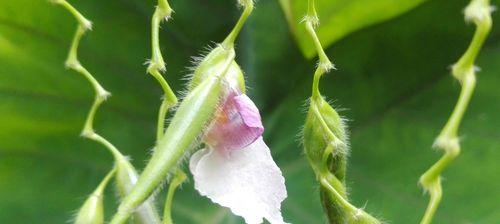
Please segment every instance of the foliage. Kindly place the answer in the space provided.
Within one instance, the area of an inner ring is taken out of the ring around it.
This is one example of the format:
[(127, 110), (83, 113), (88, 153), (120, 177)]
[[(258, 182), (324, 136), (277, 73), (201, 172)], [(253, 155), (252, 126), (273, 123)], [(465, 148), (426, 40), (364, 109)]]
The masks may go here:
[[(416, 183), (420, 174), (440, 156), (429, 148), (453, 107), (459, 90), (446, 68), (462, 53), (470, 39), (473, 29), (464, 23), (461, 12), (467, 1), (432, 0), (398, 18), (351, 34), (326, 50), (340, 70), (322, 80), (322, 93), (333, 98), (338, 108), (350, 108), (339, 112), (350, 121), (352, 151), (348, 165), (347, 184), (353, 186), (350, 197), (357, 206), (367, 203), (368, 210), (394, 223), (417, 223), (427, 203)], [(76, 25), (70, 15), (43, 0), (0, 1), (0, 223), (64, 223), (109, 170), (112, 159), (98, 144), (77, 137), (93, 96), (92, 89), (82, 83), (82, 78), (63, 69), (63, 63)], [(303, 103), (310, 93), (312, 62), (303, 58), (288, 30), (287, 23), (277, 1), (259, 1), (239, 44), (238, 60), (247, 74), (250, 90), (263, 112), (266, 129), (265, 136), (286, 178), (289, 196), (284, 205), (284, 217), (294, 223), (323, 223), (323, 218), (313, 174), (302, 154), (296, 137), (305, 118)], [(84, 37), (79, 57), (113, 95), (96, 116), (96, 129), (134, 159), (134, 166), (141, 169), (155, 141), (157, 110), (162, 92), (153, 79), (145, 75), (143, 63), (150, 55), (149, 24), (154, 2), (137, 0), (103, 1), (75, 1), (75, 6), (92, 18), (96, 26), (91, 35)], [(444, 175), (446, 192), (435, 223), (493, 223), (499, 220), (498, 207), (500, 183), (496, 158), (500, 156), (499, 109), (500, 94), (498, 90), (500, 62), (499, 28), (496, 22), (492, 35), (478, 61), (483, 70), (478, 75), (477, 88), (463, 122), (462, 154)], [(171, 2), (176, 13), (167, 30), (162, 30), (162, 51), (167, 60), (167, 76), (174, 90), (182, 90), (181, 78), (186, 74), (189, 57), (197, 54), (212, 41), (222, 39), (238, 16), (235, 6), (224, 1), (203, 1), (187, 0)], [(173, 211), (173, 219), (180, 223), (242, 223), (240, 219), (198, 195), (188, 181), (177, 191)], [(106, 218), (116, 209), (109, 195), (106, 199)]]
[[(369, 0), (318, 0), (316, 2), (320, 19), (322, 24), (317, 31), (319, 38), (326, 48), (327, 47), (350, 33), (363, 28), (386, 20), (404, 13), (421, 4), (427, 0), (379, 0), (375, 1)], [(302, 51), (308, 58), (312, 57), (316, 54), (313, 44), (308, 39), (307, 31), (298, 23), (304, 18), (304, 13), (307, 9), (307, 1), (279, 0), (288, 21), (290, 28), (295, 36), (296, 40)]]

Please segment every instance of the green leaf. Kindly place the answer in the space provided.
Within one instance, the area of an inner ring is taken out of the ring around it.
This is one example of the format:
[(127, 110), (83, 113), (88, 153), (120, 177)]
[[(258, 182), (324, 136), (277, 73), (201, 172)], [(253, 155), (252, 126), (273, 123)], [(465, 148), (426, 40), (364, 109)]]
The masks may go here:
[[(350, 120), (351, 148), (346, 181), (354, 204), (366, 207), (369, 212), (393, 223), (416, 223), (423, 213), (428, 199), (417, 186), (418, 177), (441, 155), (431, 149), (431, 144), (449, 115), (459, 93), (459, 86), (449, 75), (447, 67), (459, 57), (472, 37), (473, 30), (463, 22), (462, 10), (468, 1), (432, 0), (398, 18), (354, 33), (326, 51), (339, 68), (322, 79), (321, 92), (338, 107), (347, 109), (338, 112)], [(78, 137), (93, 96), (91, 87), (77, 74), (64, 69), (64, 61), (76, 24), (65, 11), (44, 1), (0, 1), (0, 223), (66, 223), (113, 165), (113, 159), (101, 146)], [(248, 92), (261, 110), (266, 128), (265, 138), (285, 176), (289, 196), (283, 204), (284, 218), (290, 223), (324, 223), (317, 184), (297, 138), (305, 119), (304, 102), (309, 96), (315, 62), (304, 60), (289, 32), (278, 1), (259, 1), (237, 45), (237, 60), (246, 74), (250, 88)], [(70, 1), (94, 23), (94, 29), (82, 39), (80, 60), (113, 95), (102, 107), (96, 118), (96, 130), (111, 141), (125, 154), (130, 155), (135, 166), (141, 171), (154, 143), (157, 111), (160, 104), (161, 89), (147, 73), (144, 63), (149, 56), (149, 24), (155, 1), (130, 0), (112, 1)], [(478, 75), (478, 85), (460, 132), (463, 137), (462, 154), (444, 174), (444, 198), (435, 223), (495, 223), (499, 221), (500, 180), (497, 174), (500, 139), (498, 134), (500, 94), (498, 90), (500, 62), (500, 22), (495, 14), (493, 33), (478, 63), (482, 70)], [(239, 12), (232, 1), (171, 1), (175, 12), (172, 21), (162, 25), (161, 44), (167, 64), (166, 78), (177, 92), (181, 89), (190, 59), (213, 41), (221, 41), (235, 22)], [(197, 194), (189, 180), (175, 194), (172, 219), (177, 223), (230, 224), (243, 223), (242, 219)], [(105, 194), (106, 221), (115, 210), (115, 197), (111, 187)], [(164, 195), (158, 194), (158, 204), (163, 205)]]
[[(327, 47), (351, 33), (371, 25), (379, 23), (396, 17), (422, 4), (425, 0), (379, 0), (375, 1), (371, 0), (317, 0), (315, 1), (321, 24), (317, 30), (318, 36), (324, 47)], [(307, 0), (279, 0), (285, 15), (288, 21), (290, 29), (294, 36), (303, 54), (308, 58), (313, 58), (316, 54), (314, 46), (306, 32), (304, 26), (301, 22), (307, 10)]]

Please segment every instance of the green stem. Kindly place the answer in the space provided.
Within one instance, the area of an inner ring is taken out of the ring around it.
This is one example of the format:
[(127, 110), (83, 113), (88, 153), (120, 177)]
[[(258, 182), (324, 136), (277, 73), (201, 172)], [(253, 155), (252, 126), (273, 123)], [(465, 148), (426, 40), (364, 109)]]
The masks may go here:
[(163, 224), (173, 224), (173, 222), (171, 214), (172, 207), (174, 194), (177, 187), (181, 185), (186, 179), (187, 177), (185, 173), (181, 170), (177, 169), (174, 173), (173, 179), (171, 181), (168, 189), (167, 198), (166, 198), (163, 216)]
[[(173, 11), (167, 0), (158, 0), (158, 4), (153, 15), (151, 24), (152, 48), (152, 57), (151, 62), (148, 68), (148, 73), (152, 75), (159, 83), (164, 93), (164, 97), (160, 106), (158, 115), (156, 139), (156, 144), (159, 144), (159, 140), (163, 137), (165, 129), (165, 120), (169, 109), (175, 106), (178, 102), (178, 100), (168, 83), (161, 74), (160, 71), (166, 71), (165, 64), (161, 51), (159, 41), (159, 33), (161, 21), (169, 19)], [(171, 216), (171, 212), (173, 196), (176, 188), (186, 179), (186, 175), (179, 169), (175, 174), (173, 179), (169, 184), (169, 188), (164, 211), (163, 223), (167, 223), (169, 224), (173, 223)]]
[(491, 29), (492, 24), (491, 17), (491, 7), (488, 0), (472, 0), (465, 10), (466, 18), (473, 21), (477, 27), (473, 38), (468, 48), (464, 54), (452, 68), (452, 75), (461, 83), (462, 87), (458, 101), (449, 119), (441, 132), (435, 141), (434, 146), (444, 151), (444, 155), (420, 177), (419, 182), (423, 189), (430, 194), (430, 198), (428, 206), (421, 221), (421, 224), (431, 224), (442, 197), (441, 174), (446, 167), (460, 154), (460, 146), (458, 134), (458, 130), (475, 88), (476, 82), (474, 63), (481, 48)]
[[(320, 184), (327, 189), (332, 200), (334, 201), (343, 208), (345, 212), (351, 213), (355, 213), (358, 209), (347, 201), (341, 193), (334, 187), (335, 183), (330, 179), (324, 177), (320, 177)], [(337, 179), (334, 177), (333, 177), (333, 178)]]
[[(314, 0), (309, 0), (307, 13), (304, 18), (305, 28), (312, 40), (316, 49), (319, 58), (319, 62), (314, 74), (311, 102), (310, 106), (314, 114), (319, 121), (323, 130), (326, 134), (328, 144), (323, 152), (322, 159), (322, 164), (317, 172), (318, 180), (331, 199), (326, 203), (331, 203), (344, 211), (352, 222), (361, 223), (380, 223), (379, 221), (360, 209), (349, 203), (347, 196), (347, 192), (344, 183), (338, 179), (335, 175), (330, 172), (328, 165), (329, 156), (335, 156), (334, 149), (340, 144), (344, 144), (330, 129), (323, 117), (317, 105), (324, 102), (319, 89), (319, 83), (322, 76), (326, 73), (335, 68), (334, 66), (326, 54), (314, 29), (319, 25), (319, 19), (315, 7)], [(332, 220), (336, 222), (340, 220)], [(327, 207), (324, 208), (328, 211)]]
[[(342, 198), (346, 201), (348, 200), (347, 197), (347, 192), (344, 183), (343, 183), (334, 175), (330, 172), (326, 170), (324, 170), (320, 175), (320, 179), (325, 179)], [(354, 207), (356, 206), (350, 205), (350, 207)]]
[(117, 170), (117, 168), (115, 165), (113, 168), (105, 177), (101, 182), (94, 192), (93, 194), (97, 193), (98, 194), (101, 196), (102, 196), (104, 190), (113, 176), (114, 176)]
[(114, 156), (116, 160), (123, 159), (124, 157), (115, 146), (94, 131), (93, 126), (95, 115), (99, 107), (111, 94), (103, 88), (87, 69), (82, 66), (78, 59), (78, 49), (81, 38), (90, 27), (91, 22), (87, 19), (71, 5), (66, 0), (57, 0), (53, 2), (61, 5), (65, 8), (72, 14), (79, 23), (70, 47), (69, 53), (65, 63), (66, 67), (79, 73), (89, 81), (95, 92), (95, 96), (94, 101), (89, 111), (81, 134), (82, 136), (95, 141), (106, 147), (110, 153)]
[(306, 31), (307, 31), (312, 39), (318, 54), (319, 60), (318, 66), (314, 74), (312, 93), (313, 98), (320, 98), (321, 96), (319, 89), (319, 85), (320, 79), (322, 75), (328, 72), (332, 69), (334, 69), (334, 66), (324, 51), (319, 39), (316, 33), (314, 28), (319, 21), (314, 8), (314, 1), (309, 1), (309, 6), (308, 13), (304, 19)]
[(160, 71), (165, 71), (165, 63), (162, 55), (160, 46), (159, 41), (159, 33), (161, 21), (169, 19), (173, 11), (169, 4), (167, 0), (158, 0), (158, 4), (152, 17), (151, 26), (151, 37), (152, 57), (149, 65), (147, 70), (149, 74), (153, 76), (158, 82), (162, 88), (164, 95), (159, 111), (157, 125), (157, 132), (156, 137), (157, 141), (163, 136), (164, 130), (164, 126), (165, 120), (168, 110), (177, 104), (178, 100), (173, 91), (167, 82), (161, 74)]
[(157, 135), (156, 133), (157, 142), (163, 136), (164, 130), (164, 126), (166, 117), (168, 110), (177, 104), (178, 102), (177, 98), (167, 82), (159, 72), (158, 70), (151, 70), (150, 73), (158, 82), (161, 86), (164, 92), (164, 98), (160, 107), (158, 115), (157, 128)]
[(234, 43), (236, 39), (242, 28), (249, 16), (252, 12), (254, 8), (253, 0), (242, 0), (242, 5), (244, 6), (244, 10), (238, 21), (231, 32), (230, 33), (223, 42), (222, 45), (223, 45), (225, 49), (229, 49), (234, 48)]
[[(121, 184), (117, 177), (118, 184), (133, 185), (136, 177), (132, 177), (128, 174), (136, 175), (135, 170), (129, 162), (126, 157), (122, 155), (116, 147), (107, 140), (94, 131), (93, 126), (95, 115), (99, 107), (110, 95), (99, 83), (92, 75), (89, 71), (82, 66), (78, 59), (78, 49), (80, 41), (85, 32), (90, 29), (90, 22), (81, 15), (77, 10), (64, 0), (58, 0), (54, 3), (60, 4), (70, 11), (76, 18), (79, 22), (75, 35), (72, 41), (66, 63), (66, 67), (75, 71), (81, 74), (90, 82), (94, 89), (95, 93), (94, 101), (89, 111), (81, 134), (82, 136), (95, 141), (105, 146), (114, 157), (115, 163), (115, 169), (118, 173), (126, 171), (127, 175), (126, 182)], [(159, 219), (157, 215), (152, 204), (148, 202), (144, 208), (137, 209), (138, 221), (148, 223), (159, 223)]]
[(79, 23), (79, 24), (85, 28), (85, 30), (90, 30), (92, 27), (92, 22), (84, 17), (80, 12), (65, 0), (52, 0), (53, 3), (61, 5), (63, 7), (71, 13)]

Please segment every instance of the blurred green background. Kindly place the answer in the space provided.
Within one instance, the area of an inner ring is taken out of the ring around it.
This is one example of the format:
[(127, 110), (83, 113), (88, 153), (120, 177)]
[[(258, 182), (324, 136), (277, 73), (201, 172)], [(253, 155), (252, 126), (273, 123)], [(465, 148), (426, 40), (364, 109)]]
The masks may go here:
[[(465, 51), (475, 27), (464, 22), (462, 11), (468, 0), (319, 0), (318, 9), (322, 23), (319, 34), (338, 70), (326, 76), (322, 82), (322, 91), (349, 121), (352, 151), (348, 171), (348, 183), (353, 203), (392, 223), (418, 223), (428, 201), (417, 184), (418, 177), (442, 155), (431, 149), (432, 142), (449, 116), (461, 87), (449, 74), (448, 67)], [(102, 146), (78, 136), (93, 97), (92, 89), (80, 75), (64, 69), (63, 65), (76, 23), (66, 11), (43, 0), (0, 0), (0, 223), (66, 223), (112, 165), (112, 158)], [(315, 62), (312, 51), (299, 23), (306, 0), (259, 0), (239, 39), (237, 60), (247, 74), (249, 93), (261, 110), (266, 128), (265, 138), (285, 176), (289, 196), (283, 205), (285, 220), (294, 223), (325, 223), (314, 178), (302, 153), (298, 136), (305, 116), (304, 104), (309, 94)], [(95, 129), (132, 158), (137, 169), (144, 166), (154, 141), (157, 109), (160, 103), (161, 90), (152, 78), (145, 73), (144, 63), (150, 55), (150, 19), (155, 2), (151, 0), (69, 1), (94, 22), (94, 30), (84, 37), (80, 50), (80, 60), (113, 95), (98, 113)], [(500, 117), (500, 20), (495, 13), (493, 31), (478, 61), (482, 69), (478, 77), (478, 86), (461, 128), (463, 154), (444, 173), (444, 197), (434, 223), (500, 223)], [(162, 25), (161, 46), (168, 65), (166, 78), (178, 92), (185, 85), (181, 80), (188, 72), (190, 57), (198, 55), (208, 46), (223, 39), (239, 16), (235, 1), (221, 0), (170, 0), (175, 12), (173, 21)], [(242, 223), (242, 219), (196, 194), (191, 180), (176, 195), (173, 212), (175, 223), (186, 224)], [(106, 214), (109, 218), (116, 206), (115, 193), (108, 189)], [(158, 196), (159, 206), (164, 202), (163, 193)]]

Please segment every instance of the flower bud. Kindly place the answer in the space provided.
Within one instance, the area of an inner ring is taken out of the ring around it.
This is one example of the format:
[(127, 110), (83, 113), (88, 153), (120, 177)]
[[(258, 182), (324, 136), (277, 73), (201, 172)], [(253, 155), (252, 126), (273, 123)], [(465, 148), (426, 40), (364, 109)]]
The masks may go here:
[[(343, 121), (335, 110), (322, 98), (314, 97), (310, 99), (310, 107), (307, 116), (303, 132), (303, 142), (306, 155), (311, 165), (317, 176), (323, 176), (334, 175), (340, 182), (341, 187), (337, 189), (342, 196), (347, 197), (344, 184), (348, 148), (347, 143), (347, 137)], [(347, 215), (343, 208), (329, 198), (329, 190), (321, 186), (320, 194), (323, 207), (328, 217), (329, 223), (340, 224), (346, 223)]]
[(103, 202), (103, 198), (102, 191), (98, 192), (97, 190), (90, 195), (84, 203), (83, 205), (78, 212), (74, 222), (76, 224), (102, 224), (104, 220)]
[[(339, 180), (343, 181), (345, 174), (346, 156), (348, 152), (347, 135), (343, 121), (335, 110), (322, 98), (312, 98), (310, 102), (310, 107), (307, 116), (303, 132), (303, 140), (305, 152), (313, 169), (317, 172), (331, 171)], [(329, 147), (331, 148), (331, 152), (325, 152)], [(331, 153), (332, 157), (329, 157)]]
[(76, 215), (74, 223), (77, 224), (102, 224), (104, 221), (103, 197), (103, 193), (109, 181), (115, 173), (116, 169), (109, 172), (99, 185), (94, 191), (86, 200)]

